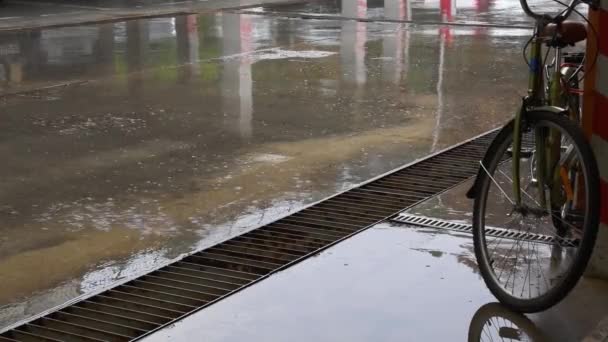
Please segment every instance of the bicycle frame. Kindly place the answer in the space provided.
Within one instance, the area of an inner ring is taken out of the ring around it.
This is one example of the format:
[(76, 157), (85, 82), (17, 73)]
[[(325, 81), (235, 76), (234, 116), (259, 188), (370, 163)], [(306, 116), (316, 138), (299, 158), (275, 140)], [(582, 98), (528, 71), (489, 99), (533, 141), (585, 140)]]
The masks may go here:
[[(542, 50), (543, 40), (540, 35), (546, 23), (542, 20), (538, 20), (530, 45), (528, 94), (523, 100), (522, 106), (515, 116), (514, 123), (514, 133), (512, 151), (512, 160), (513, 192), (516, 207), (522, 207), (520, 180), (520, 167), (522, 140), (522, 129), (525, 124), (525, 117), (527, 112), (534, 109), (550, 110), (558, 114), (563, 112), (563, 91), (561, 81), (561, 48), (556, 48), (554, 68), (549, 81), (549, 98), (545, 99), (545, 80), (543, 67)], [(541, 190), (550, 178), (550, 184), (557, 184), (560, 180), (559, 169), (554, 167), (559, 161), (561, 142), (561, 133), (551, 130), (547, 132), (542, 129), (535, 130), (536, 158), (536, 177)], [(552, 204), (559, 205), (563, 199), (558, 187), (552, 186), (550, 196)], [(547, 202), (545, 191), (539, 191), (539, 204), (545, 209)]]

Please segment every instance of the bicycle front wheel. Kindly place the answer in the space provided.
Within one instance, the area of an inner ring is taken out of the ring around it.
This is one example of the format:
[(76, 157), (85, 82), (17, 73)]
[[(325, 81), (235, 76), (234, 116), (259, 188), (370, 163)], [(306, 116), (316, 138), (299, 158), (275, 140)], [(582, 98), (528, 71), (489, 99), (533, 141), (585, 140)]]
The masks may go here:
[[(570, 120), (550, 112), (533, 111), (526, 114), (525, 126), (522, 138), (526, 150), (532, 149), (533, 153), (522, 153), (520, 157), (519, 187), (521, 195), (521, 205), (517, 207), (514, 193), (512, 147), (514, 126), (512, 122), (499, 134), (488, 153), (491, 158), (483, 165), (474, 205), (473, 226), (475, 253), (480, 272), (487, 286), (500, 302), (512, 309), (521, 312), (537, 312), (547, 309), (562, 300), (572, 289), (582, 275), (591, 255), (596, 238), (599, 216), (599, 176), (596, 162), (589, 144), (578, 126)], [(547, 178), (540, 180), (532, 179), (530, 156), (535, 155), (536, 170), (539, 166), (539, 151), (545, 147), (536, 146), (535, 134), (543, 134), (553, 133), (559, 146), (553, 149), (553, 162), (545, 161)], [(541, 192), (546, 198), (546, 204), (541, 199)]]

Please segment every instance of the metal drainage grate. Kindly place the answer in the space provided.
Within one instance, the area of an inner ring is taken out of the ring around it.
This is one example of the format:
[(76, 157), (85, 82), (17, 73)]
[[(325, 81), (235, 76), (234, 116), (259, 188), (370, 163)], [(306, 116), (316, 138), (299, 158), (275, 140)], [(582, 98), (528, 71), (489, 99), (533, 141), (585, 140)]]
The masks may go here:
[(496, 132), (491, 132), (406, 166), (310, 206), (298, 212), (206, 249), (187, 256), (180, 260), (83, 300), (58, 308), (50, 313), (10, 327), (0, 335), (0, 340), (17, 341), (128, 341), (138, 339), (174, 321), (203, 308), (264, 278), (273, 273), (290, 266), (364, 229), (428, 198), (459, 184), (474, 175), (478, 168), (478, 163)]
[[(486, 228), (486, 235), (494, 237), (504, 238), (518, 240), (532, 241), (541, 242), (549, 244), (554, 244), (558, 243), (562, 246), (566, 247), (571, 246), (578, 246), (579, 240), (575, 239), (566, 239), (555, 236), (549, 236), (547, 235), (495, 227)], [(472, 225), (422, 216), (414, 215), (406, 213), (401, 213), (390, 219), (392, 221), (404, 224), (435, 228), (454, 230), (472, 233), (473, 228)]]

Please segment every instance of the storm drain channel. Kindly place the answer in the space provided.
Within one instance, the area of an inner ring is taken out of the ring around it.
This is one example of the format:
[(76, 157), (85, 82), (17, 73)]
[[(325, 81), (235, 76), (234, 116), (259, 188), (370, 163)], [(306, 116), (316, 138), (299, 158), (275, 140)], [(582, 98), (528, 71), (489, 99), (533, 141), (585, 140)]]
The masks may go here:
[(473, 176), (478, 168), (478, 163), (496, 132), (493, 131), (408, 165), (312, 205), (300, 211), (198, 252), (189, 255), (178, 261), (94, 295), (14, 326), (0, 334), (0, 341), (130, 341), (138, 339), (162, 327), (216, 302), (278, 271), (297, 263), (342, 240), (394, 215), (403, 210), (455, 186)]
[[(562, 247), (574, 246), (578, 246), (579, 240), (575, 239), (563, 238), (519, 230), (500, 228), (502, 227), (486, 227), (485, 234), (488, 236), (509, 239), (544, 243), (553, 245), (559, 243)], [(401, 213), (390, 219), (390, 221), (403, 224), (440, 229), (444, 229), (472, 233), (473, 229), (472, 225), (463, 223), (409, 214), (407, 213)]]

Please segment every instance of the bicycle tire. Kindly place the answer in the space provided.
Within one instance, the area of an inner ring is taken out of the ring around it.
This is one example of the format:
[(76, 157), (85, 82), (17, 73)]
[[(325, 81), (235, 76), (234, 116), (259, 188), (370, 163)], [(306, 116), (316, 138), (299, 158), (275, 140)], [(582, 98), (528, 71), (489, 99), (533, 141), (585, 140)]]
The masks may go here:
[[(527, 299), (518, 298), (505, 290), (498, 282), (492, 268), (493, 261), (488, 254), (486, 243), (485, 228), (486, 203), (493, 179), (486, 173), (480, 173), (478, 181), (479, 186), (474, 200), (473, 225), (474, 251), (482, 278), (493, 295), (502, 303), (514, 311), (530, 313), (546, 310), (562, 300), (574, 287), (582, 275), (591, 256), (596, 239), (599, 222), (599, 174), (596, 161), (590, 145), (585, 138), (580, 128), (569, 119), (548, 111), (531, 111), (526, 114), (525, 120), (528, 127), (542, 126), (544, 124), (558, 127), (569, 135), (582, 160), (582, 169), (587, 180), (586, 194), (587, 212), (586, 219), (583, 225), (583, 234), (579, 244), (579, 248), (569, 267), (559, 282), (545, 293), (536, 297)], [(501, 152), (511, 145), (514, 127), (514, 121), (510, 121), (497, 136), (486, 154), (490, 156), (487, 168), (492, 173), (503, 160)]]

